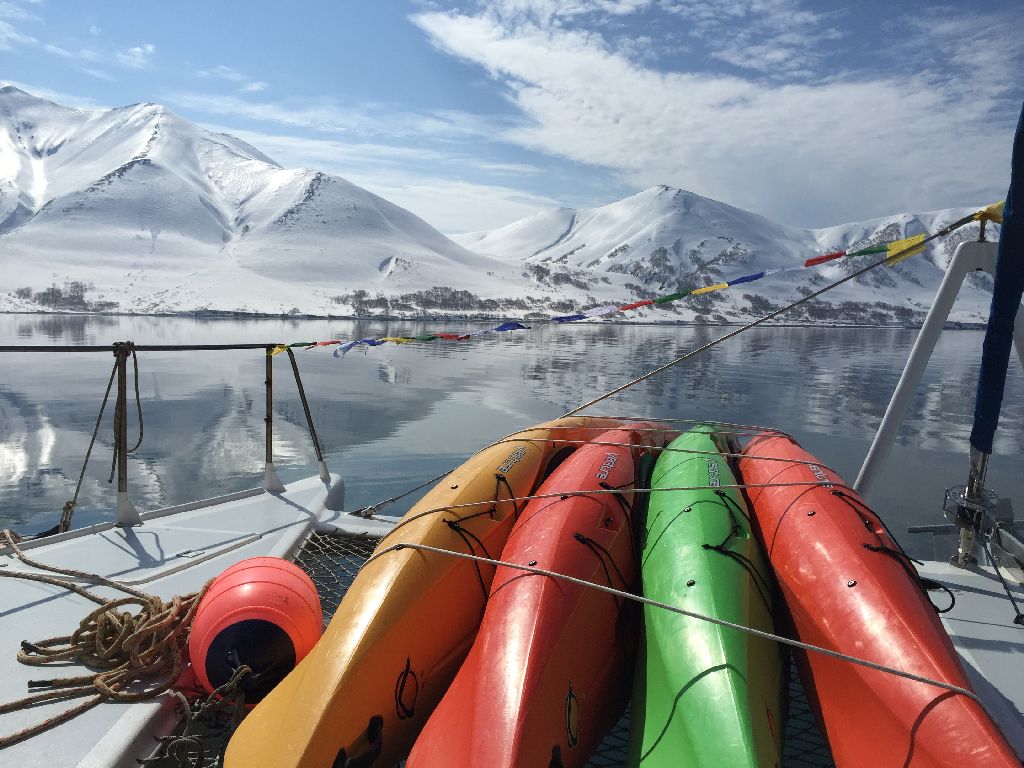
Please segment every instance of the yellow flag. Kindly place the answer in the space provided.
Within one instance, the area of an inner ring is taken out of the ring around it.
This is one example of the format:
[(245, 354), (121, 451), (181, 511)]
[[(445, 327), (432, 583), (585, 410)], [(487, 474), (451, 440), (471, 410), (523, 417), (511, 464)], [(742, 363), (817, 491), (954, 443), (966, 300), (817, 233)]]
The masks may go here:
[(720, 283), (699, 288), (691, 291), (689, 295), (696, 295), (706, 293), (723, 289), (728, 287), (728, 283)]
[(975, 214), (974, 217), (977, 220), (986, 221), (992, 221), (996, 223), (1002, 223), (1005, 200), (1000, 202), (991, 204)]
[(914, 247), (915, 245), (924, 242), (926, 235), (920, 234), (887, 244), (887, 265), (891, 266), (900, 262), (914, 255), (921, 253), (925, 250), (925, 246)]
[(415, 341), (415, 339), (410, 337), (385, 337), (379, 341), (395, 343), (396, 344), (409, 343)]
[(274, 347), (270, 350), (269, 355), (274, 356), (281, 353), (286, 351), (288, 349), (288, 345), (282, 344)]

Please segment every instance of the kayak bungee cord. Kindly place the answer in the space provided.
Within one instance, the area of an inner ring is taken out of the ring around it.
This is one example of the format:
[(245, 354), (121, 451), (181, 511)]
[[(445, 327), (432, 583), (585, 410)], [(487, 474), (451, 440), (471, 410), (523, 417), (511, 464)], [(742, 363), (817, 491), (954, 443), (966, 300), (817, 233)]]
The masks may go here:
[[(388, 531), (381, 536), (382, 541), (399, 529), (414, 521), (432, 514), (488, 505), (496, 506), (498, 503), (511, 502), (518, 508), (518, 502), (539, 499), (564, 499), (575, 497), (591, 496), (622, 493), (619, 489), (593, 489), (521, 496), (504, 499), (489, 499), (437, 507), (425, 510), (411, 517), (403, 517)], [(832, 488), (837, 486), (835, 482), (813, 480), (779, 483), (743, 484), (697, 485), (659, 488), (655, 489), (634, 487), (631, 492), (648, 494), (672, 491), (683, 491), (727, 489), (798, 487), (823, 487)], [(851, 490), (846, 486), (839, 486)]]
[[(752, 456), (741, 453), (681, 448), (672, 448), (668, 446), (656, 449), (656, 453), (677, 453), (730, 458), (746, 458), (752, 461), (769, 461), (784, 462), (788, 464), (821, 467), (834, 471), (819, 461), (791, 459), (769, 456)], [(508, 442), (561, 443), (578, 446), (593, 445), (642, 449), (649, 446), (637, 443), (570, 439), (548, 438), (512, 438)], [(787, 436), (784, 432), (777, 434)]]
[[(722, 426), (739, 428), (745, 431), (735, 431), (716, 429), (716, 434), (743, 437), (750, 437), (765, 433), (786, 434), (777, 429), (764, 426), (705, 420), (645, 417), (625, 417), (584, 415), (579, 418), (598, 419), (612, 419), (625, 422), (636, 421), (654, 421), (668, 423), (700, 424), (715, 427)], [(357, 509), (352, 513), (364, 518), (369, 518), (394, 503), (445, 478), (459, 467), (452, 467), (444, 472), (397, 495)], [(509, 434), (493, 443), (483, 446), (480, 451), (502, 443), (517, 441), (516, 435), (531, 431), (530, 427)], [(587, 429), (601, 432), (609, 430), (607, 425), (590, 427), (573, 427), (573, 429)], [(636, 432), (652, 432), (665, 431), (656, 427), (635, 428)], [(526, 442), (546, 442), (552, 439), (533, 438), (520, 440)], [(571, 429), (569, 426), (550, 426), (551, 431)], [(581, 441), (562, 441), (568, 443), (584, 444)]]
[(563, 418), (575, 415), (579, 412), (608, 398), (620, 393), (637, 384), (727, 340), (764, 323), (880, 266), (895, 263), (927, 243), (950, 233), (956, 229), (977, 220), (977, 214), (971, 214), (952, 223), (920, 241), (912, 243), (886, 257), (857, 270), (842, 278), (789, 304), (771, 312), (693, 350), (616, 388), (605, 393), (563, 414)]
[(982, 700), (973, 692), (965, 688), (905, 671), (829, 649), (736, 623), (691, 611), (666, 603), (650, 599), (639, 595), (534, 566), (524, 565), (422, 544), (410, 543), (397, 543), (377, 552), (367, 560), (367, 564), (389, 552), (408, 549), (455, 557), (485, 563), (495, 567), (501, 566), (533, 574), (560, 579), (580, 586), (597, 590), (626, 600), (630, 600), (691, 618), (734, 629), (801, 650), (817, 653), (885, 673), (936, 687), (965, 696), (974, 701), (993, 723), (997, 722), (993, 714)]

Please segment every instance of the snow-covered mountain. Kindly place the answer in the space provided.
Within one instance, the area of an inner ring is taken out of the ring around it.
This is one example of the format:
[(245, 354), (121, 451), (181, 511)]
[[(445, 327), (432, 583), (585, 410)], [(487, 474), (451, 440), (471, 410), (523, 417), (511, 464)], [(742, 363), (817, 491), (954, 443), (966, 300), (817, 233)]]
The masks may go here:
[(331, 300), (359, 289), (396, 295), (436, 286), (451, 286), (483, 296), (500, 295), (508, 284), (525, 284), (518, 271), (462, 248), (409, 212), (338, 177), (308, 169), (286, 169), (239, 139), (203, 130), (161, 106), (149, 103), (108, 110), (81, 110), (60, 106), (10, 86), (0, 89), (0, 296), (0, 309), (34, 308), (40, 304), (72, 308), (83, 303), (121, 311), (152, 312), (202, 310), (336, 314), (346, 308)]
[[(812, 230), (781, 225), (756, 214), (679, 189), (659, 186), (602, 207), (587, 209), (560, 208), (536, 214), (493, 231), (463, 234), (452, 238), (466, 247), (509, 261), (518, 260), (526, 274), (541, 285), (586, 287), (596, 301), (613, 297), (645, 298), (715, 283), (767, 270), (796, 266), (816, 254), (886, 242), (938, 229), (976, 209), (953, 209), (921, 214), (900, 214), (881, 219)], [(891, 267), (878, 269), (783, 317), (779, 321), (916, 322), (929, 305), (957, 243), (979, 234), (975, 223), (932, 245), (926, 254)], [(649, 320), (668, 319), (715, 321), (745, 319), (763, 314), (862, 266), (875, 256), (841, 261), (796, 273), (769, 277), (744, 286), (693, 297), (654, 309), (637, 311)], [(981, 274), (972, 276), (957, 306), (955, 320), (981, 323), (987, 316), (991, 280)]]
[[(73, 310), (158, 313), (190, 311), (331, 315), (471, 313), (510, 317), (567, 313), (604, 303), (626, 302), (796, 264), (817, 253), (895, 239), (935, 229), (965, 214), (968, 209), (910, 214), (816, 230), (794, 228), (684, 190), (660, 186), (599, 208), (547, 210), (499, 229), (447, 238), (411, 213), (339, 177), (308, 169), (285, 169), (253, 147), (229, 135), (209, 132), (152, 103), (107, 110), (67, 109), (9, 86), (0, 88), (0, 311)], [(877, 270), (782, 318), (786, 321), (913, 322), (922, 318), (957, 241), (977, 235), (976, 225), (895, 267)], [(628, 314), (627, 320), (743, 320), (766, 312), (866, 262), (852, 259)], [(989, 279), (973, 275), (954, 318), (977, 323), (986, 319)]]

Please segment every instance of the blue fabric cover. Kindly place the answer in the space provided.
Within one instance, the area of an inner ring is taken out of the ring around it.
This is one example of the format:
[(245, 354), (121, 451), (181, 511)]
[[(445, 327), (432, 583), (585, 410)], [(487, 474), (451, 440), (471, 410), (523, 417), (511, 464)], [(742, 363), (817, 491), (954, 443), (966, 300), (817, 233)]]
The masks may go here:
[(970, 440), (972, 446), (985, 453), (991, 453), (1003, 397), (1005, 381), (1013, 339), (1014, 322), (1024, 291), (1024, 187), (1024, 104), (1013, 143), (1010, 186), (1006, 197), (999, 243), (993, 296), (984, 344), (975, 405), (974, 422)]

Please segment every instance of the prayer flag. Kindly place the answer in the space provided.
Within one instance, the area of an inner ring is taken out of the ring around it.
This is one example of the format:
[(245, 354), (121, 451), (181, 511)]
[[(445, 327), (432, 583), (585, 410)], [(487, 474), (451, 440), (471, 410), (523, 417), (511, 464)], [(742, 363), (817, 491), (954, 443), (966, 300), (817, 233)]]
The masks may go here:
[(808, 259), (804, 263), (804, 267), (810, 267), (847, 256), (845, 251), (836, 251)]
[(619, 311), (627, 311), (655, 304), (654, 300), (648, 299), (639, 301), (618, 307)]
[(274, 356), (284, 352), (288, 349), (288, 345), (280, 344), (273, 347), (269, 352), (269, 356)]
[(924, 234), (920, 234), (887, 244), (887, 250), (888, 258), (886, 262), (888, 266), (892, 266), (912, 256), (923, 252), (926, 249), (924, 245), (916, 246), (924, 241), (926, 236)]
[(991, 221), (1002, 224), (1005, 200), (990, 205), (973, 215), (976, 220), (986, 221)]
[(554, 317), (551, 318), (551, 321), (557, 323), (565, 323), (578, 321), (586, 318), (586, 315), (582, 314), (573, 314), (575, 315), (570, 315)]
[(847, 255), (851, 256), (855, 256), (885, 253), (887, 252), (888, 246), (883, 244), (884, 245), (866, 247), (850, 253)]
[(724, 282), (695, 289), (689, 293), (693, 295), (702, 294), (720, 290), (728, 287), (729, 284)]
[(513, 321), (504, 323), (493, 329), (492, 330), (500, 332), (524, 329), (529, 329), (529, 327)]
[(758, 280), (766, 276), (767, 272), (760, 272), (758, 273), (749, 275), (734, 279), (728, 282), (728, 286), (732, 286)]
[(582, 314), (588, 317), (600, 316), (610, 314), (619, 311), (618, 306), (606, 305), (607, 306), (602, 306), (583, 311)]
[(689, 295), (692, 291), (683, 291), (655, 298), (653, 301), (654, 304), (659, 305), (671, 302)]

